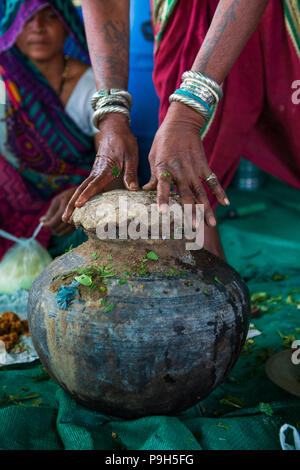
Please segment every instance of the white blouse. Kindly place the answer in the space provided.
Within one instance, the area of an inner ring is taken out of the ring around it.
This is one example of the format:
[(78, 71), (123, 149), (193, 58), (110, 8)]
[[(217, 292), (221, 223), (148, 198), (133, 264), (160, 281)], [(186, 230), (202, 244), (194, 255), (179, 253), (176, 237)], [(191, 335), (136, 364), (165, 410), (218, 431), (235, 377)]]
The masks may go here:
[[(100, 131), (93, 126), (92, 120), (93, 116), (93, 110), (90, 101), (92, 96), (96, 91), (96, 86), (92, 69), (90, 66), (79, 80), (74, 89), (66, 105), (65, 110), (69, 116), (86, 135), (92, 136)], [(2, 121), (5, 115), (4, 92), (3, 83), (0, 78), (0, 149), (0, 154), (4, 155), (15, 167), (16, 165), (16, 158), (5, 145), (7, 137), (6, 125), (5, 121)]]

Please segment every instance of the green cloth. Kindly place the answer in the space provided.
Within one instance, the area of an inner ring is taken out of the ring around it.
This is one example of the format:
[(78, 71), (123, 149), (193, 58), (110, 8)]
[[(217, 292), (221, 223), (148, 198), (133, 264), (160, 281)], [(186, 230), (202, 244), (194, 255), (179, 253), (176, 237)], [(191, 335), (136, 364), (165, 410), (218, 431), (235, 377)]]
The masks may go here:
[[(299, 218), (300, 204), (300, 193), (271, 179), (264, 189), (254, 194), (231, 189), (229, 193), (232, 208), (264, 201), (269, 206), (266, 212), (232, 221), (224, 221), (219, 225), (228, 260), (246, 276), (251, 293), (265, 292), (267, 299), (263, 303), (265, 311), (259, 318), (253, 319), (253, 323), (263, 333), (253, 339), (254, 344), (248, 343), (229, 376), (208, 398), (196, 406), (174, 417), (156, 416), (130, 421), (113, 418), (89, 410), (79, 405), (50, 379), (36, 381), (36, 376), (43, 378), (40, 362), (0, 369), (0, 449), (80, 449), (116, 450), (126, 448), (130, 450), (198, 450), (204, 449), (257, 450), (280, 449), (279, 428), (286, 423), (300, 428), (300, 400), (279, 388), (268, 379), (264, 370), (264, 361), (268, 355), (285, 349), (283, 336), (293, 335), (299, 340), (299, 311), (296, 305), (285, 302), (300, 301), (300, 222)], [(20, 398), (11, 398), (15, 403), (8, 403), (7, 396), (34, 393), (40, 395), (17, 404)], [(219, 403), (223, 397), (233, 397), (243, 400), (237, 403), (241, 408)], [(261, 403), (270, 404), (272, 416), (263, 412)], [(282, 301), (267, 302), (270, 297), (282, 296)], [(227, 210), (219, 208), (220, 216)]]

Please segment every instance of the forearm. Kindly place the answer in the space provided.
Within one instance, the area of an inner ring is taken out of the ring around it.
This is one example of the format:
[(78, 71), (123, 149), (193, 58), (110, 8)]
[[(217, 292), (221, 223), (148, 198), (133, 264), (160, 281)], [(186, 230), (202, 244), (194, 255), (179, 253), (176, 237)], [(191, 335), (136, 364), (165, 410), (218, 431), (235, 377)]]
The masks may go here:
[(268, 4), (269, 0), (220, 0), (220, 1), (207, 34), (193, 65), (192, 70), (203, 73), (217, 82), (222, 83), (237, 59), (248, 40), (258, 25)]
[(129, 69), (129, 6), (130, 0), (83, 0), (82, 7), (87, 38), (92, 65), (94, 72), (97, 89), (105, 89), (114, 88), (127, 89)]

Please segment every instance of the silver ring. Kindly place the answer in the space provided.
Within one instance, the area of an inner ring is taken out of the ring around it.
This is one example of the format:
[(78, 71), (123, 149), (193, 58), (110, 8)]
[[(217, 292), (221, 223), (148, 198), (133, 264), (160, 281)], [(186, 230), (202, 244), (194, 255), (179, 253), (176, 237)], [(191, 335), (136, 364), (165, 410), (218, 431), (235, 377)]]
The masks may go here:
[(217, 177), (215, 173), (214, 175), (213, 171), (204, 181), (207, 183), (208, 183), (214, 180), (214, 182), (218, 182), (218, 178)]

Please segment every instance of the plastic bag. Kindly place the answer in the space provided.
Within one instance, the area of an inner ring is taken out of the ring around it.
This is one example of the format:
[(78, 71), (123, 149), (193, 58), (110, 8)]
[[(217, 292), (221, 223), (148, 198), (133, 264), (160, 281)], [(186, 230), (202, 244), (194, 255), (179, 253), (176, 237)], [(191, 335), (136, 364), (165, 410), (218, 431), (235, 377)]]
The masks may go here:
[[(280, 429), (280, 443), (283, 450), (300, 450), (300, 435), (295, 427), (292, 426), (288, 424), (284, 424)], [(292, 431), (292, 433), (294, 441), (293, 445), (288, 444), (287, 442), (286, 431), (288, 430)]]
[(0, 294), (8, 294), (20, 289), (24, 289), (29, 290), (33, 282), (36, 278), (52, 260), (52, 259), (47, 250), (38, 242), (35, 239), (43, 225), (41, 223), (35, 231), (32, 237), (28, 239), (19, 239), (1, 230), (0, 231), (0, 236), (16, 242), (7, 252), (0, 263)]

